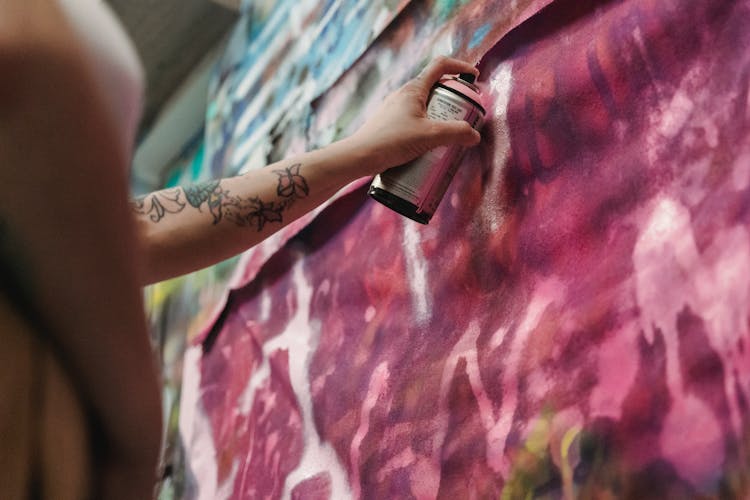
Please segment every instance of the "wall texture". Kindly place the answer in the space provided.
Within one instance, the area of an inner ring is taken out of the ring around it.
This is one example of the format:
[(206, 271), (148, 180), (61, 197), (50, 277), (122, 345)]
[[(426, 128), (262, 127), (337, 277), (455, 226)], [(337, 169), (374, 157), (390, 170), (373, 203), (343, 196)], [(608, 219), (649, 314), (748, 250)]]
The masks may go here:
[(211, 300), (207, 300), (185, 358), (179, 426), (186, 475), (180, 491), (188, 498), (646, 498), (745, 497), (750, 494), (750, 130), (750, 2), (700, 0), (414, 1), (410, 3), (310, 2), (251, 7), (215, 80), (206, 138), (204, 176), (226, 175), (350, 133), (385, 95), (414, 74), (429, 57), (445, 52), (479, 62), (490, 115), (481, 145), (470, 152), (430, 226), (419, 226), (366, 199), (363, 183), (352, 185), (328, 205), (237, 260)]

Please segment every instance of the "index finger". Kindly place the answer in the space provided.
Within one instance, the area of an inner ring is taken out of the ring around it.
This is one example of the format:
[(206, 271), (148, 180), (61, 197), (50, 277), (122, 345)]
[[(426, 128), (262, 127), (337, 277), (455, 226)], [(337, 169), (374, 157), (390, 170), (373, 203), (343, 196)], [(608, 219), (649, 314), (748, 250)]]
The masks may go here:
[(416, 77), (415, 82), (420, 89), (427, 95), (430, 91), (433, 85), (445, 74), (471, 73), (478, 77), (479, 72), (476, 67), (469, 63), (458, 59), (444, 56), (440, 56), (435, 59), (422, 70), (422, 72)]

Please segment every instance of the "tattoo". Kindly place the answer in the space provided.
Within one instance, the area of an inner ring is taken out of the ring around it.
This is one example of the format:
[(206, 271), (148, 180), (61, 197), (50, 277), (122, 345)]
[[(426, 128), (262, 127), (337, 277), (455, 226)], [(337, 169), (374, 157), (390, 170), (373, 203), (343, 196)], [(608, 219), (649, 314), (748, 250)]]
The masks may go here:
[(279, 177), (278, 181), (277, 194), (282, 197), (287, 198), (305, 198), (309, 193), (309, 188), (305, 179), (299, 173), (301, 164), (296, 164), (282, 170), (274, 170), (273, 172)]
[(249, 198), (245, 201), (233, 196), (227, 203), (225, 212), (228, 218), (238, 225), (254, 227), (258, 232), (262, 231), (267, 223), (274, 222), (283, 223), (283, 212), (291, 207), (297, 200), (309, 196), (309, 187), (307, 181), (300, 173), (301, 164), (295, 164), (282, 170), (272, 170), (278, 177), (277, 193), (281, 200), (277, 201), (265, 202), (258, 197)]
[(175, 188), (137, 198), (131, 203), (135, 212), (141, 215), (148, 215), (151, 221), (157, 223), (168, 213), (172, 214), (181, 212), (185, 208), (185, 204), (181, 199), (181, 189)]
[(220, 181), (213, 180), (191, 186), (183, 187), (186, 199), (191, 206), (200, 210), (201, 204), (206, 203), (210, 212), (214, 219), (213, 223), (218, 224), (222, 217), (222, 204), (223, 200), (228, 193), (223, 191), (220, 186)]
[[(213, 217), (213, 224), (218, 224), (223, 218), (239, 226), (255, 228), (258, 232), (262, 231), (267, 223), (283, 223), (283, 212), (291, 207), (296, 201), (309, 196), (309, 187), (307, 181), (300, 173), (301, 164), (298, 163), (284, 169), (272, 170), (278, 177), (277, 193), (279, 200), (265, 202), (257, 196), (245, 198), (231, 195), (229, 191), (222, 188), (220, 180), (213, 180), (190, 186), (158, 192), (135, 200), (133, 206), (136, 213), (147, 216), (156, 224), (167, 214), (179, 213), (188, 205), (198, 210), (205, 204)], [(181, 198), (184, 193), (185, 202)]]
[(282, 212), (287, 206), (283, 203), (277, 204), (273, 202), (265, 203), (258, 196), (244, 201), (234, 199), (232, 204), (228, 205), (227, 218), (239, 226), (246, 226), (255, 227), (258, 232), (262, 231), (267, 222), (283, 222)]

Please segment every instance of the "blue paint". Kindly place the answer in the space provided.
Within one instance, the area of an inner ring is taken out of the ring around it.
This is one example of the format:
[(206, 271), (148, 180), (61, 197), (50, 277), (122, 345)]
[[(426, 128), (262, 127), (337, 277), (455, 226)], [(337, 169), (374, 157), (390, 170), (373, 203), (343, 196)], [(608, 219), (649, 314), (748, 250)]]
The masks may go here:
[(492, 23), (487, 23), (479, 28), (474, 34), (469, 44), (469, 49), (473, 49), (477, 47), (483, 40), (490, 31), (492, 27)]
[[(311, 11), (317, 18), (302, 28), (303, 33), (295, 37), (290, 35), (292, 12), (299, 7), (299, 0), (277, 0), (270, 12), (252, 7), (254, 1), (264, 5), (271, 0), (246, 0), (249, 5), (231, 37), (227, 53), (218, 64), (210, 85), (211, 105), (207, 115), (209, 120), (206, 137), (206, 158), (213, 177), (233, 175), (245, 164), (247, 159), (258, 146), (268, 142), (267, 134), (261, 133), (276, 125), (271, 118), (276, 116), (276, 122), (299, 112), (300, 103), (289, 97), (302, 91), (306, 100), (315, 99), (333, 84), (365, 50), (380, 32), (373, 29), (374, 22), (382, 12), (383, 2), (363, 2), (359, 0), (319, 0), (317, 8)], [(274, 61), (269, 62), (267, 58), (269, 51), (273, 52)], [(459, 0), (439, 0), (456, 5)], [(262, 92), (269, 88), (274, 90), (268, 93)], [(254, 110), (253, 115), (247, 115), (250, 109)], [(319, 25), (324, 18), (327, 23)]]

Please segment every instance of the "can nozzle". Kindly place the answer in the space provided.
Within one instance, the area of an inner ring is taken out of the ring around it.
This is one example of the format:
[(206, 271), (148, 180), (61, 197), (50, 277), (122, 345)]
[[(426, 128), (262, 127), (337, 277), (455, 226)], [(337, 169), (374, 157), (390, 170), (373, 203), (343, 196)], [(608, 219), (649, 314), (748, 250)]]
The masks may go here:
[(474, 84), (476, 80), (476, 76), (472, 73), (460, 73), (458, 77), (461, 80), (471, 84)]

